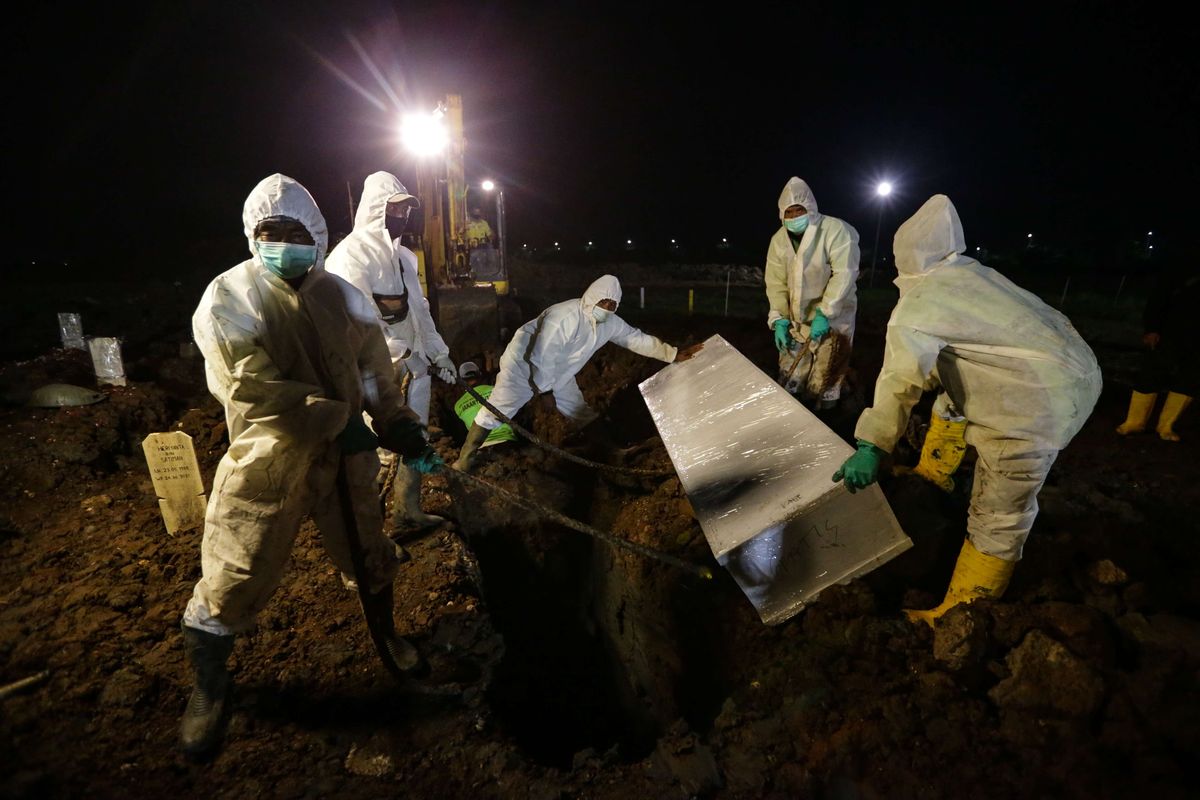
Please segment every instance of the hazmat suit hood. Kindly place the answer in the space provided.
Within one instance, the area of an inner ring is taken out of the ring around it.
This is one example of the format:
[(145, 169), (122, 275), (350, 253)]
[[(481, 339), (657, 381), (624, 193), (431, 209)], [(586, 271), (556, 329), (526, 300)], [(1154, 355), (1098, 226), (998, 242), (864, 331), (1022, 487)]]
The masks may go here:
[(895, 281), (902, 293), (911, 288), (931, 271), (940, 267), (974, 263), (973, 259), (961, 255), (966, 249), (965, 237), (960, 218), (953, 204), (947, 196), (939, 194), (932, 197), (910, 218), (901, 225), (894, 237), (894, 254), (899, 275)]
[(399, 179), (387, 172), (381, 171), (370, 174), (365, 180), (359, 206), (355, 214), (354, 231), (369, 230), (382, 234), (385, 238), (390, 239), (386, 232), (385, 216), (387, 203), (397, 195), (401, 195), (397, 200), (412, 197)]
[(325, 220), (312, 196), (300, 183), (289, 177), (276, 173), (260, 181), (249, 194), (243, 207), (243, 225), (249, 248), (256, 264), (265, 269), (254, 245), (255, 230), (262, 221), (273, 216), (282, 216), (297, 220), (308, 230), (317, 248), (317, 258), (312, 270), (323, 270), (328, 241), (328, 232)]
[(595, 323), (592, 311), (598, 303), (606, 299), (612, 299), (619, 304), (622, 297), (622, 291), (618, 279), (611, 275), (603, 275), (590, 285), (581, 298), (581, 308), (586, 318)]
[(821, 216), (818, 212), (817, 202), (808, 184), (803, 180), (797, 177), (792, 177), (787, 183), (780, 195), (778, 203), (779, 218), (782, 224), (786, 209), (793, 205), (802, 205), (806, 210), (811, 228), (820, 221)]
[[(372, 294), (400, 295), (412, 290), (412, 284), (416, 283), (417, 265), (415, 255), (395, 242), (388, 231), (385, 219), (387, 203), (395, 196), (411, 197), (400, 180), (388, 172), (380, 171), (369, 175), (365, 180), (352, 232), (335, 248), (329, 259), (329, 270), (353, 284), (369, 298)], [(406, 279), (402, 261), (411, 262), (412, 272)]]

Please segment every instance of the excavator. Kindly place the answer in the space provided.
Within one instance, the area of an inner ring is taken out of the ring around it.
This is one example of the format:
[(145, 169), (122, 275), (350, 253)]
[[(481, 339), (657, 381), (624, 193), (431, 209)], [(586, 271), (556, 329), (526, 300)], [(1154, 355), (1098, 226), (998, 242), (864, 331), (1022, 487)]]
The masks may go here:
[(504, 199), (502, 189), (494, 187), (477, 197), (473, 191), (470, 207), (492, 206), (481, 202), (483, 196), (494, 197), (496, 226), (490, 235), (478, 236), (478, 220), (473, 227), (468, 214), (468, 188), (466, 179), (462, 97), (451, 93), (444, 98), (434, 113), (445, 130), (446, 142), (439, 157), (420, 159), (417, 163), (417, 195), (421, 202), (421, 222), (406, 236), (408, 245), (418, 257), (421, 282), (439, 331), (456, 361), (480, 359), (488, 370), (493, 368), (516, 326), (523, 321), (508, 280)]

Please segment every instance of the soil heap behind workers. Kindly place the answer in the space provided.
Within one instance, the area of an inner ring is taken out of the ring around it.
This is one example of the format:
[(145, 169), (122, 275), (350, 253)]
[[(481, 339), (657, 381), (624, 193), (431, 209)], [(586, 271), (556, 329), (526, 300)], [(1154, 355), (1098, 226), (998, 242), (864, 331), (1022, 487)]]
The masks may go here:
[(817, 202), (806, 182), (795, 176), (787, 182), (778, 200), (781, 227), (770, 241), (764, 274), (769, 305), (768, 327), (773, 329), (779, 355), (780, 380), (787, 390), (818, 409), (831, 408), (841, 395), (853, 342), (857, 304), (856, 287), (860, 255), (857, 232), (847, 222), (818, 213)]
[(1191, 263), (1185, 268), (1177, 268), (1168, 272), (1158, 281), (1145, 309), (1143, 343), (1147, 350), (1137, 377), (1126, 420), (1117, 429), (1118, 434), (1125, 435), (1146, 432), (1160, 392), (1168, 392), (1156, 426), (1156, 432), (1162, 440), (1174, 442), (1181, 440), (1173, 427), (1193, 400), (1200, 385), (1200, 350), (1191, 344), (1193, 316), (1200, 305), (1200, 275)]
[(863, 411), (856, 428), (858, 451), (833, 475), (852, 491), (875, 482), (881, 455), (891, 452), (906, 426), (909, 414), (925, 390), (940, 388), (965, 419), (965, 439), (978, 453), (967, 527), (968, 533), (943, 603), (933, 610), (905, 612), (930, 624), (954, 605), (981, 597), (998, 597), (1004, 592), (1038, 511), (1037, 496), (1057, 455), (1087, 421), (1101, 390), (1101, 374), (1093, 353), (1065, 316), (993, 270), (962, 254), (966, 248), (961, 222), (949, 198), (936, 194), (899, 228), (894, 241), (900, 297), (888, 324), (883, 366), (877, 381), (873, 406)]
[[(574, 378), (596, 351), (610, 341), (633, 352), (669, 363), (690, 359), (703, 345), (697, 345), (681, 350), (631, 326), (615, 314), (622, 295), (618, 278), (605, 274), (591, 284), (581, 298), (571, 299), (548, 307), (537, 318), (526, 323), (516, 332), (500, 359), (500, 372), (488, 402), (509, 419), (535, 395), (552, 392), (556, 409), (581, 428), (596, 418), (596, 414), (587, 404)], [(503, 422), (485, 407), (477, 415), (454, 467), (461, 470), (469, 470), (473, 456), (492, 430)]]
[[(443, 382), (456, 383), (456, 369), (449, 356), (449, 350), (436, 328), (420, 286), (416, 254), (399, 243), (410, 212), (421, 205), (395, 176), (386, 172), (376, 172), (366, 177), (353, 231), (328, 256), (327, 271), (344, 279), (360, 290), (375, 309), (400, 380), (408, 373), (407, 403), (418, 416), (422, 425), (428, 425), (432, 383), (430, 371), (434, 369)], [(420, 507), (421, 475), (412, 469), (397, 470), (393, 522), (395, 526), (427, 527), (445, 521), (441, 517), (424, 513)], [(382, 461), (390, 464), (390, 456), (383, 454)]]
[[(427, 445), (416, 416), (403, 405), (375, 311), (355, 288), (322, 269), (328, 229), (311, 195), (298, 182), (276, 173), (256, 185), (244, 204), (243, 223), (252, 257), (212, 280), (193, 316), (193, 335), (204, 357), (208, 388), (225, 407), (230, 444), (216, 471), (201, 544), (202, 574), (182, 619), (182, 634), (196, 682), (181, 724), (181, 746), (192, 755), (208, 752), (218, 745), (229, 682), (226, 665), (236, 634), (247, 631), (279, 585), (302, 520), (311, 513), (332, 560), (346, 577), (354, 571), (336, 484), (342, 460), (353, 501), (352, 513), (365, 554), (367, 589), (391, 607), (392, 584), (399, 563), (394, 545), (385, 537), (374, 482), (380, 465), (374, 451), (380, 443), (433, 470), (441, 462)], [(364, 425), (362, 409), (371, 413), (378, 438)]]

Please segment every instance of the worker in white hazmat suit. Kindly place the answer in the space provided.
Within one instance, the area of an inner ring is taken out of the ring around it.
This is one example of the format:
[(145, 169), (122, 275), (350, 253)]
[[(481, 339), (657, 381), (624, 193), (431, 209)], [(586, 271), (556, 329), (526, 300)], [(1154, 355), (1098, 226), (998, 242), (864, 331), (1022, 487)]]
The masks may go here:
[(910, 619), (931, 623), (955, 605), (982, 597), (998, 597), (1004, 592), (1038, 512), (1037, 496), (1056, 457), (1088, 419), (1101, 390), (1101, 375), (1095, 356), (1066, 317), (994, 270), (962, 255), (966, 248), (962, 224), (949, 198), (936, 194), (899, 228), (894, 243), (900, 297), (888, 324), (884, 360), (876, 386), (873, 406), (864, 411), (856, 426), (858, 449), (833, 476), (853, 491), (875, 481), (881, 455), (892, 451), (924, 389), (940, 389), (965, 420), (965, 440), (978, 454), (967, 527), (968, 533), (943, 603), (931, 610), (906, 612)]
[[(190, 754), (206, 753), (217, 745), (229, 681), (225, 665), (236, 635), (249, 629), (279, 584), (302, 520), (310, 514), (334, 563), (347, 575), (354, 570), (338, 488), (340, 464), (353, 502), (351, 512), (364, 553), (368, 591), (385, 595), (388, 610), (398, 562), (395, 546), (384, 536), (374, 481), (379, 466), (375, 451), (379, 443), (403, 454), (406, 462), (434, 471), (442, 463), (428, 445), (415, 415), (403, 405), (376, 313), (357, 289), (322, 269), (328, 229), (311, 195), (298, 182), (276, 173), (256, 185), (244, 204), (243, 222), (252, 257), (212, 280), (193, 316), (193, 335), (204, 357), (208, 388), (225, 407), (230, 444), (216, 471), (201, 543), (202, 574), (183, 616), (181, 631), (196, 680), (181, 726), (182, 746)], [(372, 416), (377, 437), (362, 420), (364, 407)]]
[(767, 323), (774, 333), (779, 356), (780, 380), (787, 390), (816, 408), (831, 408), (841, 396), (853, 341), (857, 305), (856, 286), (860, 255), (858, 233), (847, 222), (819, 213), (814, 195), (806, 182), (795, 176), (787, 182), (777, 202), (781, 226), (770, 241), (766, 260), (765, 283), (770, 308)]
[[(437, 330), (420, 286), (416, 254), (399, 243), (410, 213), (419, 207), (419, 202), (393, 174), (377, 171), (366, 178), (361, 201), (355, 215), (354, 230), (329, 254), (326, 269), (357, 287), (374, 306), (400, 380), (408, 375), (407, 404), (418, 416), (423, 425), (428, 425), (433, 371), (445, 382), (453, 384), (457, 381), (456, 368), (449, 356), (449, 349)], [(397, 469), (393, 518), (393, 526), (427, 527), (445, 521), (442, 517), (424, 513), (420, 507), (421, 475), (412, 469)], [(390, 455), (383, 453), (380, 460), (390, 464)]]
[[(557, 410), (581, 428), (598, 416), (587, 404), (574, 377), (604, 344), (611, 342), (639, 354), (669, 363), (690, 359), (703, 345), (697, 345), (681, 350), (631, 326), (615, 314), (622, 295), (620, 284), (614, 276), (604, 275), (592, 283), (581, 298), (572, 299), (551, 306), (518, 330), (500, 358), (500, 371), (488, 402), (509, 419), (535, 395), (551, 392)], [(491, 431), (503, 423), (486, 406), (478, 414), (468, 433), (466, 441), (454, 466), (461, 470), (469, 469), (472, 457)]]

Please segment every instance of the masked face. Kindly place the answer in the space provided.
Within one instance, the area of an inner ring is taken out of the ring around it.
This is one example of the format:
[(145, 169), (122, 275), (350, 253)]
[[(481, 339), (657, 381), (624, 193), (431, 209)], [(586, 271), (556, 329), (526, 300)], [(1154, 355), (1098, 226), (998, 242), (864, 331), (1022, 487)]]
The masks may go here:
[(592, 310), (593, 317), (598, 322), (603, 322), (609, 318), (617, 309), (617, 301), (610, 299), (604, 299), (595, 305)]
[(293, 279), (305, 274), (316, 263), (317, 249), (316, 245), (303, 245), (291, 243), (257, 241), (256, 246), (260, 259), (266, 268), (283, 279)]
[(396, 239), (400, 238), (407, 228), (409, 216), (409, 210), (406, 206), (397, 213), (393, 213), (389, 207), (389, 212), (385, 217), (385, 224), (388, 234), (392, 239)]
[(784, 220), (784, 224), (789, 232), (796, 235), (800, 235), (807, 229), (809, 221), (807, 214), (801, 216)]
[(317, 248), (310, 232), (297, 220), (286, 218), (272, 218), (259, 223), (255, 235), (255, 249), (262, 263), (269, 271), (286, 280), (298, 278), (314, 266), (318, 255)]

